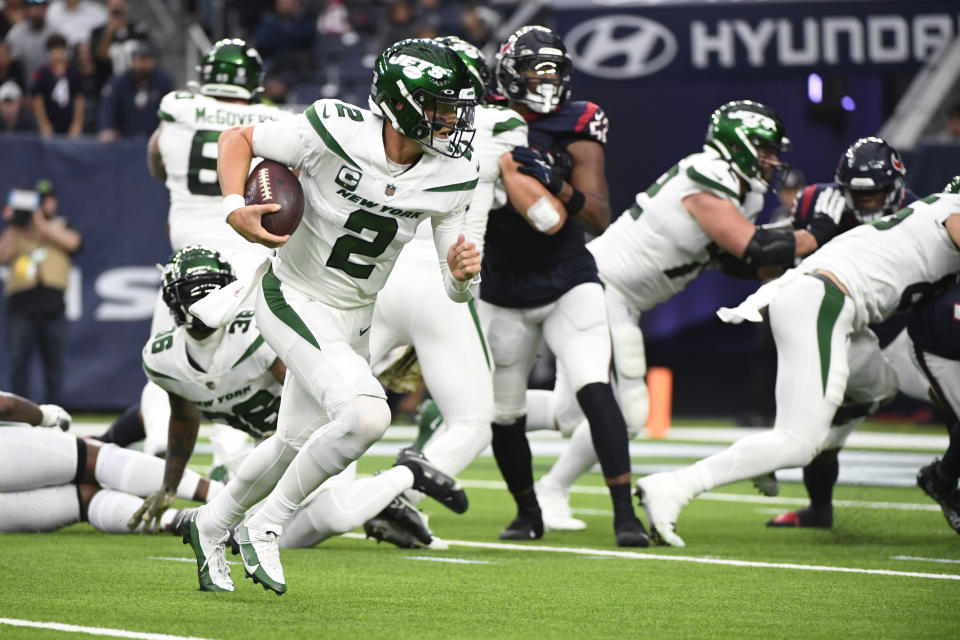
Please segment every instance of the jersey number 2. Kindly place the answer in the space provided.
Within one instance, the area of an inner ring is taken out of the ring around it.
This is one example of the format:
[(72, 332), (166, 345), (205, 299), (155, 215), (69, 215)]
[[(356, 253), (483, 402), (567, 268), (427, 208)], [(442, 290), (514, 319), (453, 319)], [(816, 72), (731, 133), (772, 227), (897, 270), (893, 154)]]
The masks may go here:
[(351, 212), (344, 226), (348, 230), (360, 234), (366, 229), (374, 231), (375, 235), (370, 241), (354, 235), (344, 235), (336, 240), (325, 266), (342, 270), (353, 278), (362, 279), (368, 278), (374, 269), (374, 265), (354, 262), (349, 259), (352, 254), (376, 258), (384, 252), (396, 235), (398, 228), (396, 219), (378, 215), (365, 210), (358, 209)]

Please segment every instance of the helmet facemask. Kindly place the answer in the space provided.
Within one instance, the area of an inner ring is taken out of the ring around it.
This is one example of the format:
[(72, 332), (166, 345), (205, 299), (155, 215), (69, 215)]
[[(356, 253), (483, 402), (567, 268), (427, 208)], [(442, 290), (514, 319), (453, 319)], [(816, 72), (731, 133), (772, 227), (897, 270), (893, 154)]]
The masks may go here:
[(791, 141), (785, 136), (785, 128), (776, 113), (762, 104), (747, 100), (727, 103), (713, 113), (705, 141), (731, 164), (736, 173), (748, 182), (752, 190), (762, 193), (777, 188), (791, 167), (780, 159), (778, 155), (791, 149)]
[(538, 26), (526, 26), (517, 31), (502, 45), (498, 54), (497, 79), (500, 92), (511, 99), (520, 102), (536, 113), (545, 114), (553, 111), (569, 98), (572, 69), (572, 63), (561, 38), (551, 30)]
[(197, 318), (189, 314), (189, 307), (213, 292), (236, 280), (232, 267), (217, 252), (198, 246), (192, 246), (179, 250), (166, 266), (162, 278), (162, 296), (177, 326), (185, 326), (191, 330), (208, 333), (213, 330), (204, 324)]

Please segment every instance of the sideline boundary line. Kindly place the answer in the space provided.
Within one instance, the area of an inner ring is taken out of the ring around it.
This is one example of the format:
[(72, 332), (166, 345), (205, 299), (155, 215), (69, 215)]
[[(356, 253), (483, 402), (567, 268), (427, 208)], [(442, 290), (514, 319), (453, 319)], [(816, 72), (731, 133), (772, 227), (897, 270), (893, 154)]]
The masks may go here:
[(184, 636), (156, 633), (128, 631), (127, 630), (84, 626), (52, 622), (45, 622), (17, 619), (4, 618), (0, 617), (0, 625), (4, 625), (33, 628), (94, 635), (135, 639), (140, 640), (210, 640), (191, 636)]

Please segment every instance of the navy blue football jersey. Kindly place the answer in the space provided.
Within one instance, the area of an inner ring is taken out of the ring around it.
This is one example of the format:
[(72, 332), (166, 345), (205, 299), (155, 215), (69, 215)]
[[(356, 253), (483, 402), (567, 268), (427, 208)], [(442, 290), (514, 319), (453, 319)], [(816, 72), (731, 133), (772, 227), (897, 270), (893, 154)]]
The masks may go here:
[[(817, 201), (827, 189), (840, 189), (836, 183), (818, 183), (809, 185), (799, 192), (793, 203), (792, 210), (793, 225), (795, 229), (801, 229), (811, 231), (817, 239), (819, 247), (834, 237), (861, 224), (854, 211), (847, 207), (843, 211), (838, 222), (828, 215), (815, 210)], [(904, 199), (900, 206), (906, 206), (919, 199), (912, 191), (906, 190)]]
[(920, 304), (910, 314), (907, 329), (914, 344), (920, 350), (953, 360), (960, 360), (960, 285), (954, 281), (953, 285), (937, 297)]
[[(509, 202), (505, 207), (489, 212), (481, 277), (480, 298), (495, 305), (513, 308), (530, 308), (550, 303), (577, 285), (587, 282), (599, 282), (595, 261), (585, 246), (585, 237), (582, 228), (570, 218), (556, 234), (548, 235), (537, 232)], [(590, 101), (565, 102), (550, 114), (533, 114), (527, 118), (529, 146), (538, 150), (544, 155), (563, 179), (568, 180), (573, 163), (566, 148), (580, 139), (606, 144), (608, 121), (602, 109)]]

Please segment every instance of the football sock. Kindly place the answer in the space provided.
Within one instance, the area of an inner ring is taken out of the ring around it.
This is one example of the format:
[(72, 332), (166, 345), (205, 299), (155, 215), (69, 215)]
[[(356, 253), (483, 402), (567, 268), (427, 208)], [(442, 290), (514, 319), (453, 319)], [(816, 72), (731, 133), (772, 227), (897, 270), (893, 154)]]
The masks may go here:
[[(143, 499), (126, 493), (107, 489), (103, 489), (97, 492), (92, 498), (87, 509), (87, 519), (94, 528), (107, 533), (130, 533), (127, 524), (137, 510), (143, 503)], [(137, 533), (142, 530), (143, 524), (142, 523), (136, 528)]]
[(554, 390), (529, 389), (526, 393), (526, 402), (527, 412), (525, 428), (530, 431), (539, 430), (557, 430), (557, 426), (554, 408)]
[[(113, 444), (107, 444), (99, 448), (95, 469), (95, 478), (96, 482), (107, 487), (145, 498), (162, 487), (165, 460), (120, 447)], [(194, 499), (201, 476), (192, 470), (186, 469), (176, 492), (177, 498)]]
[(580, 476), (589, 471), (592, 466), (598, 462), (597, 456), (593, 446), (592, 437), (588, 422), (584, 421), (575, 429), (567, 446), (546, 475), (541, 478), (541, 482), (546, 482), (562, 488), (568, 490)]
[(260, 443), (246, 458), (240, 466), (235, 477), (211, 500), (198, 512), (197, 521), (198, 528), (206, 535), (216, 538), (228, 531), (241, 521), (245, 513), (271, 491), (296, 455), (298, 450), (285, 444), (278, 436), (274, 435)]
[(509, 490), (513, 495), (520, 507), (531, 506), (529, 497), (533, 497), (532, 504), (536, 506), (536, 499), (533, 493), (533, 480), (531, 452), (525, 431), (526, 416), (522, 416), (511, 424), (492, 424), (492, 446), (495, 459)]
[(960, 476), (960, 423), (953, 423), (949, 429), (949, 444), (947, 449), (937, 466), (937, 472), (943, 477), (951, 480), (956, 483)]
[(629, 438), (625, 421), (613, 394), (612, 386), (607, 383), (589, 383), (576, 392), (577, 399), (589, 423), (593, 444), (605, 478), (616, 478), (630, 473)]
[(247, 519), (248, 526), (282, 535), (285, 526), (291, 519), (295, 511), (314, 490), (328, 478), (337, 474), (358, 458), (377, 440), (381, 437), (390, 423), (391, 417), (389, 408), (384, 400), (374, 397), (360, 395), (333, 408), (335, 414), (330, 422), (313, 433), (285, 471), (258, 511)]
[(488, 423), (478, 423), (454, 421), (450, 423), (445, 423), (442, 429), (437, 431), (422, 449), (424, 456), (443, 472), (455, 476), (465, 469), (491, 442), (491, 431)]
[(636, 517), (631, 500), (632, 490), (632, 483), (628, 482), (622, 484), (612, 485), (608, 487), (613, 505), (614, 513), (614, 522), (617, 523), (635, 519)]
[(28, 427), (0, 427), (0, 491), (5, 492), (21, 491), (50, 486), (57, 486), (73, 483), (78, 473), (78, 439), (73, 435), (52, 429)]
[(80, 507), (76, 486), (71, 484), (64, 485), (0, 493), (0, 532), (18, 532), (51, 531), (78, 521), (80, 517)]
[(404, 490), (412, 487), (413, 475), (408, 467), (398, 466), (371, 477), (358, 479), (349, 484), (322, 490), (312, 499), (297, 511), (290, 523), (285, 528), (279, 544), (284, 547), (294, 548), (311, 546), (334, 535), (342, 534), (360, 526), (365, 522), (379, 513)]
[(145, 431), (145, 437), (143, 452), (149, 455), (156, 455), (166, 451), (170, 412), (169, 397), (166, 391), (154, 383), (148, 381), (142, 390), (140, 403), (143, 426)]
[(831, 449), (820, 452), (803, 470), (803, 476), (804, 484), (811, 499), (810, 508), (815, 512), (819, 512), (825, 515), (832, 514), (832, 492), (838, 476), (838, 457), (839, 449)]
[(94, 438), (105, 443), (110, 443), (125, 447), (132, 443), (145, 439), (143, 422), (140, 416), (140, 403), (135, 403), (127, 408), (121, 416), (102, 434)]

